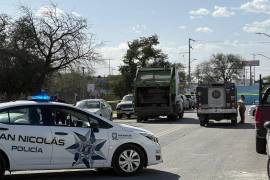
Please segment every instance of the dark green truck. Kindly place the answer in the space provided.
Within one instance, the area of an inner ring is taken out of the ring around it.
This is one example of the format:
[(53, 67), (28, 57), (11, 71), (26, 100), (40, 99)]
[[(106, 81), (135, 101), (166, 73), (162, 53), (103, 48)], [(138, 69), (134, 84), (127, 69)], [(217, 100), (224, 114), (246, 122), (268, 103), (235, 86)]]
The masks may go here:
[(155, 118), (161, 116), (166, 116), (170, 120), (177, 120), (177, 117), (182, 118), (184, 113), (183, 103), (181, 97), (179, 93), (179, 77), (175, 67), (170, 68), (139, 68), (137, 71), (134, 86), (134, 98), (135, 102), (134, 107), (138, 122), (145, 121), (149, 118)]

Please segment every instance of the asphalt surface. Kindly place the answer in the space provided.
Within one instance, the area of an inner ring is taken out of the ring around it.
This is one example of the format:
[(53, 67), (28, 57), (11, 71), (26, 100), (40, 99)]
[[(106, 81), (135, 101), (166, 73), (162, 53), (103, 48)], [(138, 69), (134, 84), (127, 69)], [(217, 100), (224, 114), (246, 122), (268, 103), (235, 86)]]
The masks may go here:
[(67, 180), (80, 179), (134, 179), (147, 180), (152, 179), (159, 180), (163, 179), (170, 180), (182, 179), (187, 180), (263, 180), (267, 179), (266, 165), (267, 159), (266, 155), (257, 154), (255, 151), (255, 140), (254, 119), (247, 116), (246, 124), (239, 124), (236, 126), (232, 126), (229, 121), (216, 122), (206, 127), (200, 127), (195, 111), (190, 111), (185, 113), (184, 118), (175, 122), (170, 122), (165, 119), (151, 120), (147, 122), (137, 123), (135, 119), (131, 119), (115, 120), (115, 122), (127, 124), (143, 128), (151, 131), (157, 135), (161, 144), (164, 163), (147, 168), (137, 175), (132, 177), (118, 177), (110, 170), (101, 172), (90, 170), (75, 170), (51, 171), (41, 172), (37, 171), (31, 172), (17, 172), (6, 176), (5, 179), (26, 179), (30, 180), (39, 179), (63, 179)]

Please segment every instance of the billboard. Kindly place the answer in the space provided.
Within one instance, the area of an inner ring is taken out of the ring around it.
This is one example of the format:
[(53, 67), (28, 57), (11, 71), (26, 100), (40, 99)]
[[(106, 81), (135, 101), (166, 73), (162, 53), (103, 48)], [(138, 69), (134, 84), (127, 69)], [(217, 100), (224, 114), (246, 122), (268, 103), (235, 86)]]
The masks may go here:
[(258, 60), (251, 60), (249, 61), (242, 61), (243, 65), (246, 66), (260, 66), (260, 61)]

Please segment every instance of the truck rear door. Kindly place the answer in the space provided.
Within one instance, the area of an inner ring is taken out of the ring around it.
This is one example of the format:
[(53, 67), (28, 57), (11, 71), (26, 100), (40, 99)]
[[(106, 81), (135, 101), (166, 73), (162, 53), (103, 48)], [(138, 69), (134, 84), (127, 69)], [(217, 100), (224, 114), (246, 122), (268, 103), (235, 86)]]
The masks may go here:
[(225, 107), (225, 91), (224, 87), (211, 87), (210, 89), (209, 87), (208, 94), (209, 100), (208, 100), (209, 102), (208, 103), (209, 107), (216, 108), (221, 108)]

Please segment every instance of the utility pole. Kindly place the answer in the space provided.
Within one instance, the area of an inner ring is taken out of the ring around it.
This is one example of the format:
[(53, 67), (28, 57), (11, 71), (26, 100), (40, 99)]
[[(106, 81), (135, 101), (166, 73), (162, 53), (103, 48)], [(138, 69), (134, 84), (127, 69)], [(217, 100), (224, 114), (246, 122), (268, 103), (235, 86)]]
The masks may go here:
[(104, 59), (104, 60), (108, 60), (108, 75), (111, 75), (111, 60), (113, 59), (109, 58), (108, 59)]
[(246, 69), (244, 65), (244, 73), (243, 77), (244, 81), (244, 86), (246, 86)]
[[(248, 68), (247, 71), (245, 67), (245, 76), (246, 76), (245, 80), (248, 80), (248, 75), (247, 77), (248, 73)], [(247, 86), (248, 86), (248, 85), (247, 84)]]
[(111, 75), (111, 70), (110, 63), (111, 59), (109, 57), (108, 61), (109, 59), (109, 75)]
[(250, 64), (250, 86), (252, 86), (252, 66)]
[[(255, 86), (256, 79), (255, 74), (256, 76), (255, 71), (255, 64), (254, 65), (254, 84)], [(256, 54), (253, 54), (253, 61), (255, 62)]]
[(82, 98), (84, 99), (85, 83), (85, 78), (84, 73), (85, 67), (82, 67), (83, 77), (83, 81), (82, 85), (83, 83), (82, 90)]
[(191, 80), (191, 50), (192, 46), (191, 45), (191, 41), (195, 42), (196, 41), (190, 38), (189, 39), (189, 55), (188, 70), (188, 82), (190, 86)]

